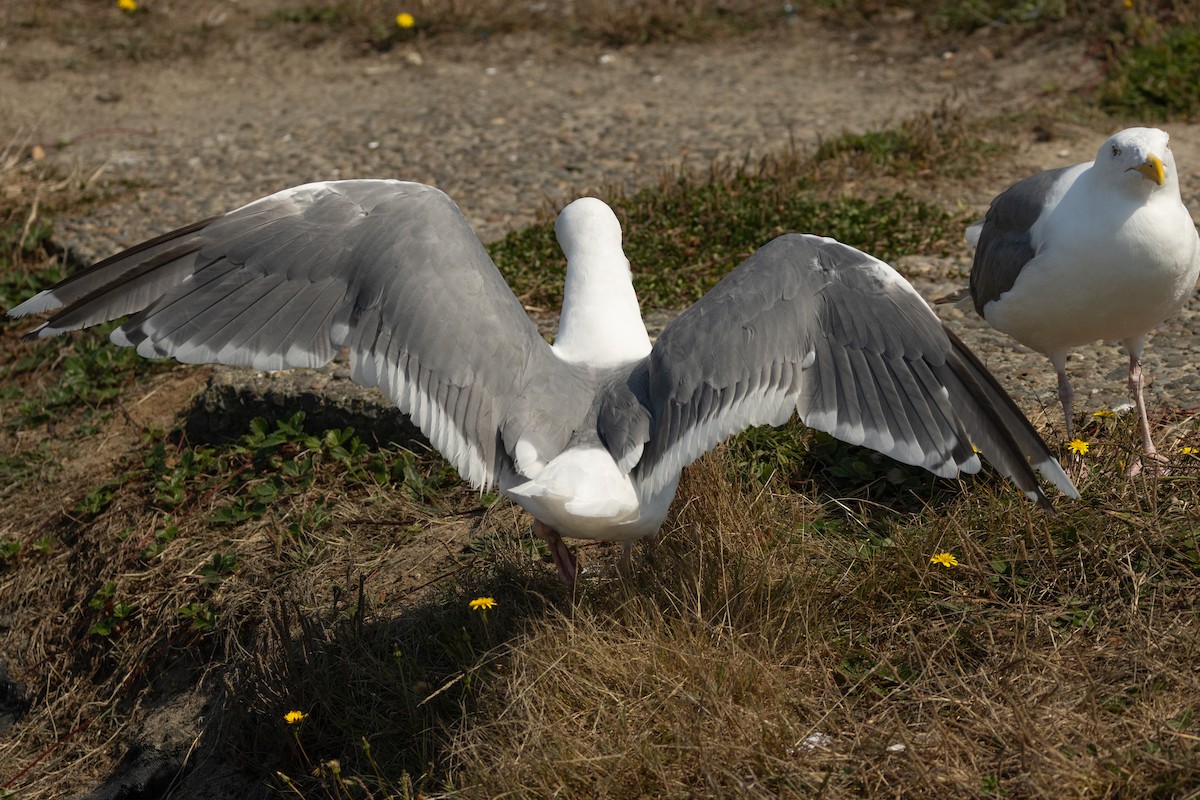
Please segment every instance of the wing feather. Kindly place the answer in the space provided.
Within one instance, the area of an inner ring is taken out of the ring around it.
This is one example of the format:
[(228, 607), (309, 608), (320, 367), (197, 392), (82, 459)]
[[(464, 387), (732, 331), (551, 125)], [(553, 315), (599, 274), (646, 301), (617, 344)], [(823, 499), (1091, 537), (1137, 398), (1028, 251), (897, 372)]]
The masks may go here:
[(1087, 164), (1044, 171), (1021, 180), (994, 198), (983, 220), (968, 233), (968, 240), (974, 239), (975, 251), (969, 282), (969, 290), (977, 313), (984, 317), (985, 306), (1012, 288), (1021, 272), (1038, 253), (1033, 230), (1038, 219), (1052, 207)]
[[(275, 369), (326, 364), (343, 345), (349, 348), (353, 380), (382, 388), (474, 486), (483, 487), (495, 482), (517, 438), (523, 437), (549, 459), (565, 446), (577, 417), (586, 412), (591, 392), (580, 372), (555, 358), (452, 201), (433, 187), (385, 179), (309, 183), (260, 199), (226, 215), (180, 229), (106, 259), (11, 310), (16, 315), (63, 308), (32, 334), (45, 336), (131, 315), (111, 336), (117, 344), (135, 346), (142, 355)], [(565, 416), (555, 402), (573, 410)]]
[[(10, 317), (19, 317), (66, 307), (57, 317), (68, 315), (81, 300), (103, 294), (102, 290), (108, 286), (129, 286), (118, 293), (124, 297), (124, 308), (116, 298), (110, 298), (111, 307), (118, 310), (114, 317), (124, 316), (138, 309), (145, 296), (156, 295), (155, 285), (170, 286), (177, 280), (176, 270), (186, 272), (191, 268), (185, 261), (199, 247), (200, 232), (214, 222), (209, 218), (147, 241), (83, 269), (8, 311)], [(80, 321), (69, 330), (99, 323), (95, 321)], [(147, 281), (140, 280), (146, 273), (154, 276)], [(59, 331), (51, 331), (41, 334), (48, 336)]]
[[(794, 409), (806, 424), (945, 476), (980, 469), (972, 441), (987, 441), (986, 455), (1025, 492), (1047, 506), (1030, 462), (1068, 495), (1075, 490), (1042, 441), (1007, 395), (963, 345), (948, 333), (913, 287), (885, 263), (831, 239), (805, 235), (786, 235), (766, 244), (664, 330), (644, 364), (647, 389), (641, 394), (649, 426), (636, 472), (649, 492), (669, 484), (683, 467), (723, 439), (754, 424), (781, 424)], [(632, 441), (613, 451), (619, 461), (632, 451)]]

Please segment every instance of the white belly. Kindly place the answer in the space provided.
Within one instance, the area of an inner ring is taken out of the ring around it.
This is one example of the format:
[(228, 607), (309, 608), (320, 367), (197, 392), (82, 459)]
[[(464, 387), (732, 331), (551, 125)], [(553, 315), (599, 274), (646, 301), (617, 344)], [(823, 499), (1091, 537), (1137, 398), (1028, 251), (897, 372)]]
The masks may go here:
[(1196, 253), (1196, 234), (1190, 224), (1156, 230), (1144, 236), (1130, 236), (1123, 251), (1117, 252), (1081, 239), (1066, 247), (1043, 251), (1025, 267), (1010, 290), (985, 306), (984, 315), (990, 324), (1028, 346), (1045, 354), (1101, 340), (1126, 340), (1142, 336), (1177, 310), (1193, 292), (1200, 263)]

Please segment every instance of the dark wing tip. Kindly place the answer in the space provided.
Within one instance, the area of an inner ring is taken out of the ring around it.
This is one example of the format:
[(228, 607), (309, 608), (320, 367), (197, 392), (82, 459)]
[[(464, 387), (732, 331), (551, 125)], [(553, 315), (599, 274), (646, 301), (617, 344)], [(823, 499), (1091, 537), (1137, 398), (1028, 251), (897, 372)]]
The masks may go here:
[(953, 331), (942, 325), (952, 347), (947, 365), (974, 402), (971, 407), (982, 413), (971, 420), (973, 429), (968, 432), (982, 444), (985, 457), (1041, 507), (1053, 512), (1054, 505), (1041, 489), (1037, 476), (1039, 472), (1068, 498), (1079, 499), (1079, 492), (1041, 437), (1013, 400), (975, 355)]

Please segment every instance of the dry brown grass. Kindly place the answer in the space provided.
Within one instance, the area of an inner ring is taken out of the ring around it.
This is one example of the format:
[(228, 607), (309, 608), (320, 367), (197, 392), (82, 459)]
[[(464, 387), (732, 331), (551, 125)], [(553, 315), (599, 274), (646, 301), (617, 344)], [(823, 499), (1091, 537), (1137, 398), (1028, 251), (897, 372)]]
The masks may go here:
[[(429, 793), (471, 796), (928, 796), (1184, 796), (1200, 781), (1197, 651), (1200, 641), (1200, 484), (1195, 460), (1179, 459), (1176, 477), (1125, 482), (1118, 462), (1136, 444), (1129, 426), (1094, 436), (1098, 456), (1082, 502), (1062, 504), (1058, 518), (1040, 514), (996, 478), (917, 495), (928, 506), (889, 509), (819, 473), (788, 479), (792, 489), (738, 482), (729, 454), (715, 454), (690, 469), (661, 541), (640, 550), (637, 573), (627, 582), (597, 579), (572, 601), (543, 564), (529, 561), (527, 523), (510, 505), (484, 509), (470, 492), (444, 492), (432, 506), (406, 499), (400, 487), (343, 487), (336, 464), (260, 518), (230, 528), (210, 522), (225, 490), (199, 491), (170, 517), (179, 534), (153, 558), (139, 555), (168, 522), (147, 479), (135, 477), (116, 487), (113, 503), (94, 517), (71, 507), (109, 477), (137, 470), (145, 446), (119, 413), (90, 435), (71, 417), (43, 435), (99, 455), (85, 472), (68, 468), (69, 448), (24, 443), (52, 463), (19, 475), (0, 538), (22, 545), (0, 568), (5, 663), (33, 703), (27, 716), (0, 736), (0, 782), (30, 798), (57, 796), (108, 775), (130, 741), (196, 745), (197, 781), (211, 762), (234, 763), (261, 786), (278, 770), (307, 797), (343, 796), (326, 762), (339, 759), (343, 783), (360, 780), (379, 798), (414, 784)], [(109, 582), (134, 611), (107, 636), (88, 631), (109, 612), (88, 603)], [(218, 615), (211, 630), (194, 630), (178, 610), (202, 602)], [(210, 586), (203, 570), (220, 554), (237, 554), (237, 567)], [(208, 702), (198, 717), (161, 721), (158, 710)], [(310, 713), (294, 745), (281, 716), (292, 708)], [(486, 624), (465, 605), (476, 594), (499, 602)], [(942, 549), (956, 553), (961, 565), (949, 571), (928, 561)], [(1193, 417), (1181, 420), (1186, 442), (1200, 437)], [(308, 513), (323, 501), (329, 520), (316, 522)]]
[[(697, 498), (682, 509), (635, 584), (615, 597), (598, 597), (538, 626), (511, 653), (499, 687), (481, 693), (482, 720), (464, 729), (454, 747), (468, 796), (579, 796), (928, 796), (1171, 796), (1185, 794), (1200, 776), (1194, 708), (1198, 677), (1191, 656), (1199, 642), (1196, 507), (1195, 475), (1174, 482), (1094, 485), (1090, 503), (1051, 519), (976, 485), (947, 505), (900, 520), (868, 517), (839, 534), (815, 534), (810, 522), (830, 517), (829, 500), (707, 491), (729, 479), (725, 465), (716, 457), (691, 471), (680, 496)], [(1109, 523), (1114, 507), (1142, 507), (1141, 523), (1115, 532)], [(950, 571), (929, 563), (929, 555), (944, 548), (959, 554), (960, 566)], [(1149, 511), (1169, 497), (1174, 508)]]
[[(537, 560), (520, 514), (508, 504), (487, 505), (461, 487), (418, 502), (400, 485), (350, 481), (335, 458), (292, 437), (278, 452), (290, 461), (312, 456), (315, 478), (281, 494), (266, 513), (235, 525), (213, 525), (212, 513), (270, 480), (280, 462), (230, 447), (190, 475), (182, 505), (163, 504), (157, 483), (181, 465), (189, 449), (168, 433), (181, 400), (139, 420), (125, 413), (149, 393), (185, 396), (196, 381), (187, 369), (136, 377), (114, 414), (78, 409), (39, 431), (11, 428), (21, 397), (2, 401), (12, 452), (5, 463), (16, 488), (0, 539), (21, 545), (0, 567), (0, 617), (6, 624), (5, 663), (34, 701), (29, 715), (0, 738), (1, 779), (25, 797), (46, 797), (108, 774), (127, 737), (181, 736), (149, 725), (157, 709), (199, 693), (220, 711), (177, 726), (210, 758), (230, 759), (256, 774), (286, 773), (307, 796), (337, 796), (339, 779), (321, 765), (337, 757), (345, 780), (362, 780), (379, 797), (408, 785), (469, 796), (739, 796), (898, 794), (909, 796), (1175, 796), (1200, 780), (1194, 656), (1200, 636), (1200, 462), (1180, 454), (1174, 477), (1127, 482), (1119, 474), (1136, 441), (1127, 420), (1096, 423), (1085, 502), (1064, 504), (1056, 518), (1039, 513), (997, 479), (902, 492), (853, 489), (826, 474), (819, 447), (790, 475), (741, 483), (740, 451), (721, 450), (689, 470), (661, 540), (641, 550), (637, 572), (628, 582), (597, 578), (572, 601)], [(88, 630), (113, 610), (89, 603), (107, 583), (134, 610), (107, 635)], [(1200, 438), (1196, 417), (1174, 418), (1167, 441), (1173, 451)], [(197, 629), (178, 612), (199, 602), (217, 614), (211, 629)], [(280, 718), (294, 707), (311, 714), (294, 744)], [(113, 500), (95, 513), (76, 504), (110, 481)], [(478, 593), (500, 601), (487, 624), (465, 604)], [(234, 554), (237, 566), (216, 576), (204, 572), (215, 556)], [(949, 571), (927, 560), (942, 549), (956, 553), (961, 565)], [(171, 524), (178, 532), (158, 553), (144, 551)], [(436, 481), (440, 467), (428, 459), (414, 463), (417, 473)]]
[[(1200, 464), (1181, 455), (1173, 478), (1124, 481), (1120, 463), (1135, 443), (1130, 424), (1096, 432), (1085, 502), (1064, 504), (1055, 518), (1036, 511), (998, 479), (940, 485), (899, 509), (845, 494), (818, 468), (782, 481), (740, 483), (732, 450), (719, 450), (689, 470), (661, 540), (641, 549), (633, 578), (590, 580), (573, 601), (529, 553), (526, 523), (510, 505), (483, 510), (470, 492), (442, 493), (434, 508), (382, 487), (343, 490), (333, 469), (256, 520), (229, 528), (208, 521), (220, 497), (202, 496), (172, 516), (181, 533), (149, 561), (137, 555), (164, 522), (143, 480), (126, 482), (109, 508), (92, 518), (55, 514), (43, 499), (41, 521), (20, 535), (27, 548), (0, 573), (0, 616), (17, 632), (4, 652), (11, 673), (30, 688), (33, 711), (0, 740), (4, 779), (24, 797), (47, 797), (108, 772), (127, 737), (165, 736), (151, 724), (157, 709), (199, 693), (215, 706), (185, 732), (200, 739), (196, 757), (229, 759), (263, 780), (280, 771), (306, 796), (334, 796), (359, 780), (378, 798), (412, 787), (459, 796), (727, 797), (824, 796), (1184, 796), (1200, 777), (1200, 725), (1193, 714), (1200, 684), (1193, 657), (1200, 642)], [(87, 632), (100, 613), (87, 602), (109, 580), (136, 610), (113, 636)], [(177, 610), (201, 599), (219, 613), (212, 631), (193, 631)], [(217, 553), (238, 553), (237, 569), (210, 587), (202, 570)], [(59, 472), (42, 486), (45, 496), (78, 498), (95, 479), (71, 486)], [(330, 521), (297, 531), (290, 525), (324, 499)], [(499, 604), (486, 621), (465, 606), (476, 594), (494, 596)], [(293, 707), (311, 714), (292, 740), (281, 716)], [(1197, 420), (1177, 419), (1176, 441), (1195, 441)], [(955, 552), (955, 569), (929, 564), (931, 553)], [(43, 552), (29, 546), (46, 533), (54, 542)], [(141, 450), (132, 444), (123, 463), (137, 462)], [(90, 448), (111, 431), (83, 439)]]

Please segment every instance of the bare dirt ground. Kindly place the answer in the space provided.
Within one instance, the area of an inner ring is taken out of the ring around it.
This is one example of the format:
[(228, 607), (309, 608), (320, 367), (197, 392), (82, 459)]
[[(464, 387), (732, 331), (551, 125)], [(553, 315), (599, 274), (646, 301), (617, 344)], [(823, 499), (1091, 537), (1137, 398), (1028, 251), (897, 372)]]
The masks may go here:
[[(805, 148), (838, 133), (885, 127), (946, 101), (993, 113), (1036, 110), (1097, 77), (1081, 44), (1032, 42), (997, 55), (985, 35), (947, 46), (916, 40), (902, 22), (888, 23), (868, 35), (792, 20), (746, 37), (724, 41), (607, 49), (594, 44), (567, 46), (557, 37), (523, 33), (472, 44), (415, 45), (367, 55), (352, 54), (336, 42), (312, 48), (280, 47), (278, 36), (252, 30), (237, 33), (229, 52), (139, 63), (102, 57), (39, 30), (0, 32), (0, 141), (37, 143), (60, 169), (104, 188), (106, 200), (79, 215), (56, 219), (54, 239), (89, 260), (281, 188), (312, 180), (342, 177), (399, 177), (437, 185), (456, 199), (485, 241), (534, 219), (549, 206), (602, 186), (637, 187), (651, 183), (666, 169), (775, 152), (792, 141)], [(1046, 142), (1030, 131), (982, 175), (943, 185), (944, 205), (982, 212), (993, 194), (1032, 170), (1090, 159), (1110, 129), (1063, 122)], [(1195, 301), (1149, 345), (1149, 365), (1159, 401), (1187, 407), (1199, 404), (1200, 314)], [(968, 338), (1032, 412), (1047, 404), (1054, 420), (1053, 380), (1040, 357), (1014, 351), (968, 316), (949, 309), (952, 325), (971, 328)], [(1091, 406), (1121, 400), (1124, 360), (1111, 345), (1080, 353), (1079, 390)], [(191, 373), (170, 373), (137, 406), (142, 420), (185, 416), (200, 381)], [(1200, 126), (1176, 125), (1171, 131), (1187, 199), (1195, 209), (1200, 177)], [(968, 261), (962, 258), (901, 264), (930, 296), (963, 279)], [(146, 714), (146, 741), (177, 741), (194, 730), (195, 708), (179, 706)], [(89, 459), (80, 469), (104, 470), (137, 442), (132, 428), (107, 455)], [(201, 796), (212, 787), (196, 786), (176, 796)], [(103, 772), (120, 752), (99, 755)], [(80, 793), (95, 783), (81, 778)]]
[[(903, 29), (883, 30), (873, 42), (796, 22), (749, 38), (696, 45), (659, 45), (610, 51), (593, 45), (572, 48), (536, 35), (511, 36), (473, 45), (433, 46), (349, 59), (338, 42), (309, 50), (242, 47), (229, 58), (148, 64), (104, 63), (75, 67), (80, 55), (47, 42), (10, 39), (0, 55), (5, 63), (0, 108), (6, 129), (51, 146), (51, 157), (134, 187), (132, 196), (83, 220), (59, 220), (59, 236), (89, 257), (284, 187), (315, 179), (357, 176), (399, 176), (437, 185), (457, 200), (485, 240), (531, 219), (548, 197), (557, 200), (601, 185), (646, 183), (683, 160), (700, 167), (710, 160), (776, 151), (792, 138), (803, 145), (849, 130), (879, 128), (949, 99), (1001, 109), (1035, 105), (1047, 74), (1063, 73), (1069, 81), (1089, 78), (1079, 52), (1037, 50), (1012, 54), (999, 64), (980, 46), (947, 60), (941, 50), (908, 43)], [(17, 69), (35, 59), (41, 70)]]

